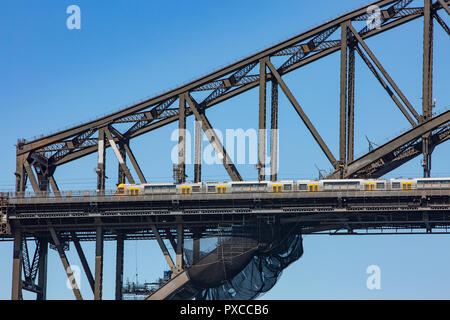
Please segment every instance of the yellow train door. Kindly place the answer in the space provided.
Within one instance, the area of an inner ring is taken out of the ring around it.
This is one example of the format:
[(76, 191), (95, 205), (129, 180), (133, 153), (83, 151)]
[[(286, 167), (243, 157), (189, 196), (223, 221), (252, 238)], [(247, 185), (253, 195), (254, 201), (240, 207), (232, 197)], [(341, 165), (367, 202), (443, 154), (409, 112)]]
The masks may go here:
[(181, 194), (191, 194), (191, 187), (189, 186), (183, 186), (185, 187), (181, 187)]
[(319, 185), (317, 184), (309, 184), (308, 187), (308, 191), (311, 192), (318, 192), (318, 189)]
[(375, 183), (365, 183), (365, 191), (374, 191), (375, 189)]
[(227, 191), (227, 187), (225, 186), (217, 186), (217, 193), (222, 194), (226, 193)]
[(412, 190), (412, 182), (402, 182), (402, 190), (404, 191), (408, 191)]
[(282, 191), (282, 185), (272, 185), (272, 192), (275, 193), (281, 193)]

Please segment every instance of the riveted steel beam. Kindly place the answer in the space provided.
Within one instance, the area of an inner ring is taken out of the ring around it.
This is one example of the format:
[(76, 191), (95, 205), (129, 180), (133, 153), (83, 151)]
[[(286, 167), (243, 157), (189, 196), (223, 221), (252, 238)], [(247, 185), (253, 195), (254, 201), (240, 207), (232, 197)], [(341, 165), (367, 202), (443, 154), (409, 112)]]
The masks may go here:
[(123, 286), (123, 278), (124, 256), (124, 245), (125, 235), (123, 234), (118, 234), (117, 237), (116, 242), (117, 240), (116, 249), (116, 263), (115, 296), (115, 300), (122, 300), (123, 296), (122, 292)]
[(46, 300), (47, 296), (47, 280), (48, 274), (47, 270), (48, 262), (48, 238), (44, 237), (38, 238), (39, 244), (39, 251), (38, 274), (38, 286), (40, 290), (37, 294), (36, 300)]
[(129, 169), (126, 164), (124, 159), (121, 154), (113, 137), (110, 131), (106, 126), (104, 130), (110, 146), (111, 146), (118, 161), (127, 179), (131, 184), (135, 184), (135, 181), (131, 174)]
[(175, 274), (177, 273), (177, 269), (171, 256), (163, 240), (162, 239), (160, 234), (158, 230), (155, 225), (152, 225), (151, 227), (153, 234), (155, 237), (162, 252), (168, 264), (171, 269), (171, 271)]
[(72, 289), (76, 299), (79, 300), (83, 300), (82, 297), (79, 287), (74, 276), (68, 260), (58, 237), (54, 229), (51, 225), (49, 225), (49, 229), (53, 242), (56, 247), (60, 257), (62, 263), (70, 284), (71, 284)]
[(347, 101), (347, 141), (347, 163), (354, 161), (354, 121), (355, 97), (354, 99), (355, 91), (355, 45), (351, 45), (349, 48), (348, 71), (348, 83), (347, 88), (348, 92)]
[(94, 300), (102, 300), (103, 286), (103, 261), (104, 241), (103, 230), (101, 226), (98, 226), (96, 232), (96, 239), (95, 262), (95, 268), (94, 291)]
[(278, 163), (278, 103), (278, 83), (276, 79), (273, 79), (271, 83), (271, 136), (270, 140), (271, 160), (271, 167), (270, 169), (271, 181), (277, 181)]
[(202, 126), (200, 121), (197, 121), (194, 117), (194, 145), (195, 143), (194, 150), (194, 182), (201, 182), (201, 177), (202, 155)]
[[(433, 97), (432, 99), (433, 91), (433, 83), (432, 79), (433, 73), (433, 19), (432, 0), (424, 0), (424, 24), (423, 47), (423, 79), (422, 102), (422, 121), (427, 121), (432, 117)], [(431, 173), (431, 159), (432, 147), (429, 137), (429, 132), (422, 137), (423, 143), (423, 160), (422, 164), (424, 177), (430, 177)]]
[(21, 228), (14, 228), (13, 234), (14, 234), (13, 258), (12, 277), (12, 283), (11, 300), (22, 300), (22, 265), (23, 261), (22, 254), (22, 248), (23, 236)]
[(81, 263), (85, 273), (87, 279), (93, 293), (95, 293), (95, 282), (87, 260), (78, 238), (75, 232), (71, 233), (73, 243), (74, 243), (77, 252)]
[(266, 64), (267, 58), (265, 58), (260, 60), (259, 87), (259, 122), (258, 145), (258, 166), (257, 164), (258, 172), (258, 181), (265, 181), (265, 168), (266, 146)]
[(348, 26), (350, 22), (346, 21), (341, 24), (341, 47), (340, 51), (341, 55), (340, 64), (340, 109), (339, 132), (339, 164), (341, 172), (341, 176), (343, 175), (343, 171), (346, 164), (347, 153), (346, 155), (347, 147), (347, 102), (348, 68)]
[(186, 102), (185, 95), (180, 95), (179, 100), (179, 116), (178, 139), (178, 171), (179, 169), (178, 179), (177, 183), (184, 183), (186, 176), (186, 164), (185, 166), (186, 158)]

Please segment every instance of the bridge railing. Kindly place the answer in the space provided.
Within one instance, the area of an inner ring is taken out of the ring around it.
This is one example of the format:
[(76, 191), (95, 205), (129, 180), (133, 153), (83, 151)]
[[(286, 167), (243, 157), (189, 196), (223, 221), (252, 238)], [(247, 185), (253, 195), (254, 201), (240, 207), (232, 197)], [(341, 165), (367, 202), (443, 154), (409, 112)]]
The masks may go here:
[(93, 190), (78, 190), (72, 191), (60, 191), (56, 193), (48, 191), (36, 192), (38, 193), (32, 191), (28, 192), (13, 192), (1, 193), (6, 197), (10, 199), (27, 198), (68, 198), (97, 197), (107, 196), (109, 197), (114, 195), (115, 190), (106, 190), (100, 193), (100, 192)]
[(289, 197), (290, 194), (300, 195), (306, 198), (326, 196), (339, 197), (358, 197), (365, 196), (369, 197), (378, 196), (399, 196), (399, 197), (411, 195), (415, 196), (419, 195), (426, 196), (430, 194), (438, 196), (450, 196), (450, 188), (429, 188), (425, 189), (403, 190), (378, 190), (374, 191), (356, 190), (340, 190), (313, 192), (313, 193), (302, 191), (287, 191), (282, 193), (262, 192), (232, 192), (224, 194), (201, 192), (189, 194), (169, 193), (160, 193), (142, 194), (138, 196), (132, 195), (128, 195), (114, 196), (115, 190), (105, 190), (103, 193), (93, 190), (61, 191), (56, 194), (52, 192), (14, 192), (0, 193), (0, 198), (7, 199), (66, 199), (68, 200), (78, 198), (95, 198), (112, 197), (126, 200), (144, 197), (150, 201), (155, 200), (161, 200), (162, 197), (172, 196), (173, 200), (181, 197), (202, 196), (204, 200), (215, 199), (228, 195), (235, 195), (240, 198), (243, 195), (248, 195), (248, 198), (253, 198), (257, 199), (268, 198), (272, 195), (276, 197)]

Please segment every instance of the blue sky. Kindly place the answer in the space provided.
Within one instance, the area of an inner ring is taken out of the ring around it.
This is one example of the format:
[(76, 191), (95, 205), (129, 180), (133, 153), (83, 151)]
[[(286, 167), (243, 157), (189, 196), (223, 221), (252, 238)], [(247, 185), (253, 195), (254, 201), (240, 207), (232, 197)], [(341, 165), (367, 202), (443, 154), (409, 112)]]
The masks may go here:
[[(93, 119), (177, 86), (368, 3), (360, 0), (314, 2), (310, 1), (187, 1), (183, 2), (151, 1), (9, 1), (0, 2), (0, 92), (2, 169), (0, 173), (0, 191), (14, 190), (15, 146), (18, 138), (28, 139)], [(450, 298), (450, 256), (448, 252), (449, 237), (444, 235), (417, 235), (413, 236), (306, 236), (304, 242), (305, 255), (285, 271), (276, 287), (262, 298), (270, 299), (387, 299)], [(338, 157), (339, 57), (337, 53), (283, 77), (286, 82), (335, 156)], [(356, 98), (355, 156), (367, 153), (366, 134), (374, 143), (381, 144), (408, 128), (409, 124), (358, 56), (356, 63)], [(421, 111), (422, 18), (366, 42), (417, 110)], [(280, 90), (280, 179), (317, 178), (317, 167), (329, 170), (330, 164)], [(132, 141), (131, 145), (148, 181), (172, 181), (170, 152), (176, 143), (169, 138), (177, 125), (173, 124)], [(218, 129), (257, 128), (258, 90), (253, 90), (207, 111), (210, 122)], [(160, 276), (167, 266), (155, 242), (126, 241), (125, 279), (134, 279), (137, 268), (140, 280), (151, 281)], [(439, 25), (435, 22), (434, 95), (437, 111), (450, 108), (450, 94), (446, 80), (450, 67), (446, 54), (450, 49), (448, 37)], [(57, 169), (55, 175), (61, 190), (87, 190), (95, 188), (96, 154)], [(73, 299), (73, 293), (65, 287), (65, 274), (56, 253), (50, 250), (48, 299)], [(12, 242), (0, 243), (0, 299), (10, 299)], [(113, 242), (105, 244), (104, 298), (114, 298), (114, 265), (115, 247)], [(448, 161), (450, 148), (448, 143), (437, 147), (433, 155), (432, 176), (450, 176)], [(423, 174), (418, 157), (385, 177), (419, 177)], [(366, 268), (373, 264), (380, 266), (382, 273), (382, 290), (368, 290)], [(74, 3), (81, 8), (81, 30), (68, 30), (66, 8)], [(203, 180), (227, 180), (228, 176), (220, 165), (202, 167)], [(107, 188), (113, 188), (117, 180), (117, 161), (108, 149)], [(243, 178), (256, 179), (256, 170), (252, 164), (238, 167)], [(93, 267), (94, 243), (82, 243)], [(82, 292), (87, 299), (93, 297), (86, 280), (82, 277)], [(80, 264), (73, 245), (67, 255), (72, 264)], [(188, 166), (188, 179), (192, 179), (192, 167)], [(192, 129), (193, 120), (189, 117), (187, 128)], [(443, 11), (440, 15), (449, 23)]]

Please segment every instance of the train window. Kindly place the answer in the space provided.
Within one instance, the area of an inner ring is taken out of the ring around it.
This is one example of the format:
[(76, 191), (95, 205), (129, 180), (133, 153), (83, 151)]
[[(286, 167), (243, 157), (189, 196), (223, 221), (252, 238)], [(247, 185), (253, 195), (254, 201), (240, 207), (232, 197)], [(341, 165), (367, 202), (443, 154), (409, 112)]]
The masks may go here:
[(292, 190), (292, 185), (288, 184), (284, 184), (283, 187), (283, 188), (285, 191), (289, 191)]
[(168, 193), (173, 192), (176, 190), (176, 186), (174, 185), (151, 185), (149, 186), (145, 186), (144, 189), (144, 193)]
[(392, 188), (397, 189), (401, 188), (400, 187), (400, 182), (392, 182)]
[(192, 186), (192, 192), (200, 192), (200, 186)]
[(304, 191), (308, 190), (307, 189), (307, 184), (299, 184), (299, 190)]
[(216, 187), (214, 186), (208, 186), (207, 191), (208, 192), (215, 192), (216, 191)]
[(385, 189), (385, 183), (376, 183), (376, 189)]

